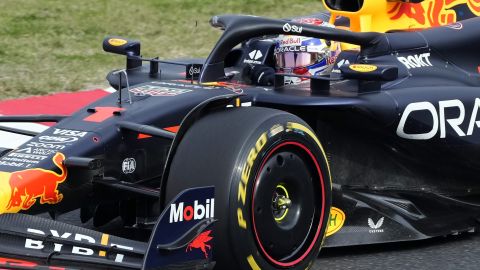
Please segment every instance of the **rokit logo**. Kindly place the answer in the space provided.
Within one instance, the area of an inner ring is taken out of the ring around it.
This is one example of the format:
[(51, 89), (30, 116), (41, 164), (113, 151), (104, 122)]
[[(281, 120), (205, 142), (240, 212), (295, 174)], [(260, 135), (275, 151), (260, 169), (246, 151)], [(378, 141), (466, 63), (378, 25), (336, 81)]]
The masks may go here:
[[(396, 133), (399, 137), (414, 140), (426, 140), (434, 138), (440, 131), (440, 138), (446, 138), (446, 131), (447, 123), (455, 132), (459, 137), (468, 136), (472, 136), (475, 127), (480, 127), (480, 121), (477, 121), (477, 116), (480, 106), (480, 98), (476, 98), (475, 103), (468, 121), (468, 128), (466, 132), (459, 127), (464, 123), (466, 111), (463, 102), (457, 99), (453, 100), (439, 101), (438, 106), (438, 111), (432, 103), (428, 102), (419, 102), (408, 104), (405, 109), (400, 120)], [(429, 117), (431, 120), (431, 128), (429, 131), (420, 133), (407, 133), (405, 130), (406, 123), (414, 112), (422, 112), (432, 115)], [(447, 108), (450, 109), (454, 108), (459, 112), (458, 117), (446, 119), (445, 112)]]
[(170, 208), (170, 212), (169, 223), (174, 223), (186, 221), (197, 220), (205, 219), (214, 217), (214, 198), (210, 199), (207, 199), (204, 205), (199, 203), (198, 200), (195, 200), (192, 207), (191, 205), (185, 206), (185, 203), (171, 204)]
[(297, 25), (292, 25), (288, 23), (286, 23), (283, 27), (283, 31), (287, 33), (293, 32), (294, 33), (302, 33), (303, 29), (303, 27), (295, 26)]
[(261, 59), (263, 57), (263, 53), (259, 50), (252, 50), (248, 55), (249, 59), (245, 59), (244, 62), (244, 63), (251, 64), (262, 64), (262, 62), (258, 60)]
[(408, 69), (413, 69), (423, 67), (431, 67), (433, 66), (431, 62), (430, 61), (430, 53), (422, 53), (424, 54), (410, 55), (406, 57), (397, 57), (398, 60)]
[[(54, 236), (49, 238), (44, 231), (36, 229), (28, 228), (27, 231), (28, 233), (37, 235), (45, 237), (49, 243), (53, 243), (53, 252), (69, 252), (73, 254), (87, 256), (95, 256), (95, 250), (85, 247), (85, 244), (78, 246), (73, 246), (67, 250), (66, 249), (63, 244), (55, 243), (55, 238), (77, 242), (82, 243), (98, 244), (93, 237), (86, 235), (77, 233), (75, 234), (69, 232), (65, 232), (61, 235), (58, 230), (49, 229), (48, 235)], [(105, 246), (105, 249), (114, 250), (110, 248), (114, 246), (117, 250), (117, 252), (123, 250), (133, 250), (133, 247), (125, 246), (112, 243), (109, 243), (109, 235), (103, 233), (101, 244)], [(47, 244), (42, 240), (37, 240), (26, 238), (25, 245), (25, 249), (43, 250)], [(115, 262), (123, 262), (124, 258), (124, 254), (117, 253), (115, 257)], [(102, 257), (106, 257), (106, 251), (99, 251), (98, 256)], [(115, 254), (116, 252), (112, 253)]]

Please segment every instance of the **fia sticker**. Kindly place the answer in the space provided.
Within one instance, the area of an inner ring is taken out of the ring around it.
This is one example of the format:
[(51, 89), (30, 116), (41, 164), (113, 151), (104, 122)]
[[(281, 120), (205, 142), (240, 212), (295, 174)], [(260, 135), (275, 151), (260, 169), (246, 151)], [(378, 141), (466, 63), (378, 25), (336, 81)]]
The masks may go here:
[(135, 172), (136, 166), (136, 162), (134, 158), (127, 158), (123, 160), (122, 165), (122, 170), (124, 174), (130, 174), (134, 172)]

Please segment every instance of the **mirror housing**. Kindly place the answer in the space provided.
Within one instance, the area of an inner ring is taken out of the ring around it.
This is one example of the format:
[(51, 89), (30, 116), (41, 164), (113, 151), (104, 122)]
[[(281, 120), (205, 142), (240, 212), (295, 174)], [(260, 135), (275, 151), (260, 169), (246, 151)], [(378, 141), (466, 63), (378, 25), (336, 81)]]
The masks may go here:
[(106, 52), (123, 55), (127, 55), (127, 69), (132, 69), (138, 67), (142, 65), (141, 57), (140, 52), (141, 54), (141, 44), (139, 41), (126, 39), (121, 37), (113, 36), (107, 36), (103, 41), (103, 50)]

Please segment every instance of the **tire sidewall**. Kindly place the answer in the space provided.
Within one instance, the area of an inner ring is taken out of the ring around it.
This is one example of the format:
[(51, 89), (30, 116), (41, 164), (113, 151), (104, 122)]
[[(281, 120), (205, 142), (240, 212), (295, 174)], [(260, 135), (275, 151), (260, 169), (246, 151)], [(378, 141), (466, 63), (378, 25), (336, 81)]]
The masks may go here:
[(323, 216), (318, 238), (309, 252), (301, 261), (286, 269), (307, 269), (318, 254), (326, 231), (331, 201), (331, 183), (329, 169), (324, 150), (320, 143), (306, 123), (290, 114), (280, 114), (260, 124), (245, 142), (238, 156), (234, 172), (232, 175), (230, 193), (230, 240), (235, 250), (235, 256), (242, 269), (270, 269), (285, 268), (272, 264), (264, 255), (257, 243), (253, 230), (252, 212), (251, 208), (255, 182), (261, 165), (269, 152), (277, 146), (286, 142), (293, 142), (303, 145), (312, 153), (319, 165), (323, 180), (323, 211)]

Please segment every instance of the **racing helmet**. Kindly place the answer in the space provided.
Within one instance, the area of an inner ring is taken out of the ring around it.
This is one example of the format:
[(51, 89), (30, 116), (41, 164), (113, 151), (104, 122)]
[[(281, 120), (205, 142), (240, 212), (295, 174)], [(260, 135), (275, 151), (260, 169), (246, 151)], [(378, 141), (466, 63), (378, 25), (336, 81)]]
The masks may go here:
[[(331, 71), (333, 65), (340, 51), (340, 44), (320, 39), (300, 36), (286, 35), (280, 35), (275, 42), (275, 48), (274, 52), (276, 71), (280, 73), (302, 75), (308, 75), (312, 76), (325, 74)], [(327, 27), (334, 27), (334, 26), (319, 19), (308, 18), (293, 20), (299, 23), (310, 24)], [(295, 77), (285, 77), (285, 84), (294, 84), (309, 79)]]

